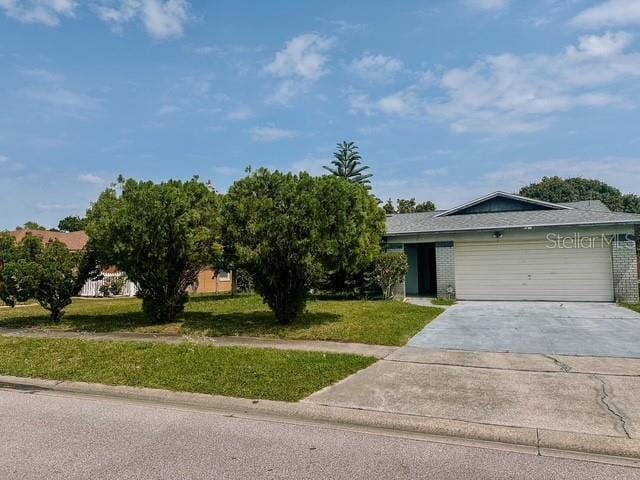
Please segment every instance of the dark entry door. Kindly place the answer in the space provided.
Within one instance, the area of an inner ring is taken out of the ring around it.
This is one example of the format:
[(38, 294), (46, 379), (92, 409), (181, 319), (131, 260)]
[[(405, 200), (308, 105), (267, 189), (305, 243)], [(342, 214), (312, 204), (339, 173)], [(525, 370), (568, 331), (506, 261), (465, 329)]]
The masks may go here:
[(418, 290), (420, 294), (435, 295), (437, 290), (436, 283), (435, 246), (431, 245), (420, 245), (417, 250), (418, 270)]

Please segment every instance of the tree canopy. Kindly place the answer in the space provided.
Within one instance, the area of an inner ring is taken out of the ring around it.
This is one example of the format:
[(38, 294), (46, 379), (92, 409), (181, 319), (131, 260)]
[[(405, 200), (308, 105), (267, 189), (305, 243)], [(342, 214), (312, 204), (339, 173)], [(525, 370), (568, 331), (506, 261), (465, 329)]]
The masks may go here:
[(245, 178), (234, 183), (226, 196), (223, 216), (225, 253), (229, 262), (251, 273), (256, 289), (281, 323), (291, 323), (303, 311), (312, 285), (329, 269), (354, 270), (370, 262), (377, 254), (384, 226), (384, 214), (363, 186), (346, 182), (342, 179), (330, 177), (313, 177), (306, 173), (296, 174), (275, 172), (259, 169)]
[(78, 216), (67, 216), (59, 221), (57, 229), (63, 232), (72, 232), (81, 231), (86, 228), (86, 219)]
[(42, 307), (49, 311), (54, 322), (59, 322), (64, 313), (64, 308), (70, 304), (73, 296), (81, 290), (92, 269), (87, 260), (87, 252), (72, 252), (60, 241), (52, 240), (44, 244), (40, 238), (28, 234), (18, 245), (10, 235), (0, 235), (0, 299), (12, 307), (18, 302), (32, 298), (38, 301)]
[(388, 200), (383, 207), (387, 214), (394, 214), (428, 212), (435, 211), (436, 207), (434, 203), (430, 201), (426, 201), (421, 203), (416, 202), (415, 198), (409, 199), (397, 199), (395, 207), (391, 199)]
[(114, 266), (126, 273), (129, 279), (137, 284), (143, 301), (143, 310), (149, 318), (159, 322), (170, 322), (180, 315), (188, 298), (187, 289), (196, 281), (198, 273), (205, 267), (216, 263), (221, 254), (219, 197), (196, 178), (187, 182), (172, 180), (157, 184), (147, 181), (127, 180), (120, 178), (118, 184), (104, 191), (87, 214), (87, 230), (90, 240), (89, 244), (101, 266)]
[(322, 167), (335, 176), (348, 180), (349, 182), (362, 184), (370, 189), (370, 179), (373, 174), (362, 173), (370, 168), (360, 163), (362, 159), (354, 142), (348, 142), (344, 141), (337, 144), (337, 151), (333, 154), (335, 159), (331, 162), (334, 167), (326, 166)]
[(543, 177), (539, 182), (535, 182), (520, 189), (519, 194), (528, 197), (555, 203), (591, 200), (601, 200), (611, 211), (622, 211), (632, 213), (640, 213), (640, 197), (634, 194), (624, 194), (618, 189), (599, 180), (582, 178), (563, 178), (555, 176), (553, 177)]

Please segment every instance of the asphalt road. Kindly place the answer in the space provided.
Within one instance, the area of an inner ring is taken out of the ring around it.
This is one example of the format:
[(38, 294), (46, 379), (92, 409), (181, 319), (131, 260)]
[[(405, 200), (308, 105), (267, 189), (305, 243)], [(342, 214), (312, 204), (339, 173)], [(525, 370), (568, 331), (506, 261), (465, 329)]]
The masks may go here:
[(640, 479), (640, 469), (465, 446), (443, 444), (307, 425), (294, 425), (271, 421), (231, 418), (212, 412), (150, 404), (140, 404), (114, 399), (0, 389), (0, 479), (66, 479), (281, 479), (466, 479)]

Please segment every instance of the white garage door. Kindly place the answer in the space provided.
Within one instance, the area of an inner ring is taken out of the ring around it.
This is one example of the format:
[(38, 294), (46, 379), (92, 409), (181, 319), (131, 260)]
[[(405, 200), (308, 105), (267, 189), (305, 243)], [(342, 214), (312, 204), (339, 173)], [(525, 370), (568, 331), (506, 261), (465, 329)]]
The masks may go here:
[(455, 243), (455, 271), (457, 298), (465, 300), (547, 300), (570, 301), (614, 301), (610, 245), (600, 242), (595, 243), (593, 248), (548, 248), (550, 242), (512, 242), (497, 241), (476, 243)]

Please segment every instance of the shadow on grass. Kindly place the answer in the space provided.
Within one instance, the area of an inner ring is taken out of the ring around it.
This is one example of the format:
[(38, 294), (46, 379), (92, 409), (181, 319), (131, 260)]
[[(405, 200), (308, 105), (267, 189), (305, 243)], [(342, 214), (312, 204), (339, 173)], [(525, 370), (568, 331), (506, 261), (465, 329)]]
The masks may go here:
[(293, 331), (319, 325), (341, 321), (342, 315), (326, 312), (306, 312), (296, 321), (288, 325), (279, 324), (271, 311), (254, 311), (252, 312), (236, 312), (223, 314), (192, 312), (185, 314), (182, 326), (182, 333), (202, 334), (209, 336), (230, 336), (234, 335), (251, 336), (257, 336), (267, 334), (278, 335), (288, 331)]
[(105, 314), (93, 313), (90, 315), (67, 313), (59, 324), (53, 324), (50, 318), (47, 314), (33, 316), (12, 318), (3, 320), (0, 324), (0, 327), (7, 328), (28, 328), (32, 327), (51, 328), (60, 328), (73, 331), (84, 331), (107, 332), (122, 330), (129, 330), (137, 327), (154, 325), (154, 322), (149, 321), (141, 312), (127, 312), (123, 313), (103, 313)]
[(245, 312), (219, 313), (211, 312), (188, 311), (174, 324), (162, 324), (147, 319), (141, 311), (113, 312), (82, 314), (67, 313), (60, 324), (53, 324), (48, 316), (44, 314), (3, 320), (0, 324), (2, 328), (60, 328), (68, 331), (87, 332), (102, 332), (129, 331), (144, 327), (154, 332), (192, 334), (211, 336), (242, 335), (247, 336), (274, 335), (322, 324), (340, 321), (342, 315), (326, 312), (306, 312), (295, 322), (289, 325), (282, 325), (277, 322), (272, 312), (260, 310)]

